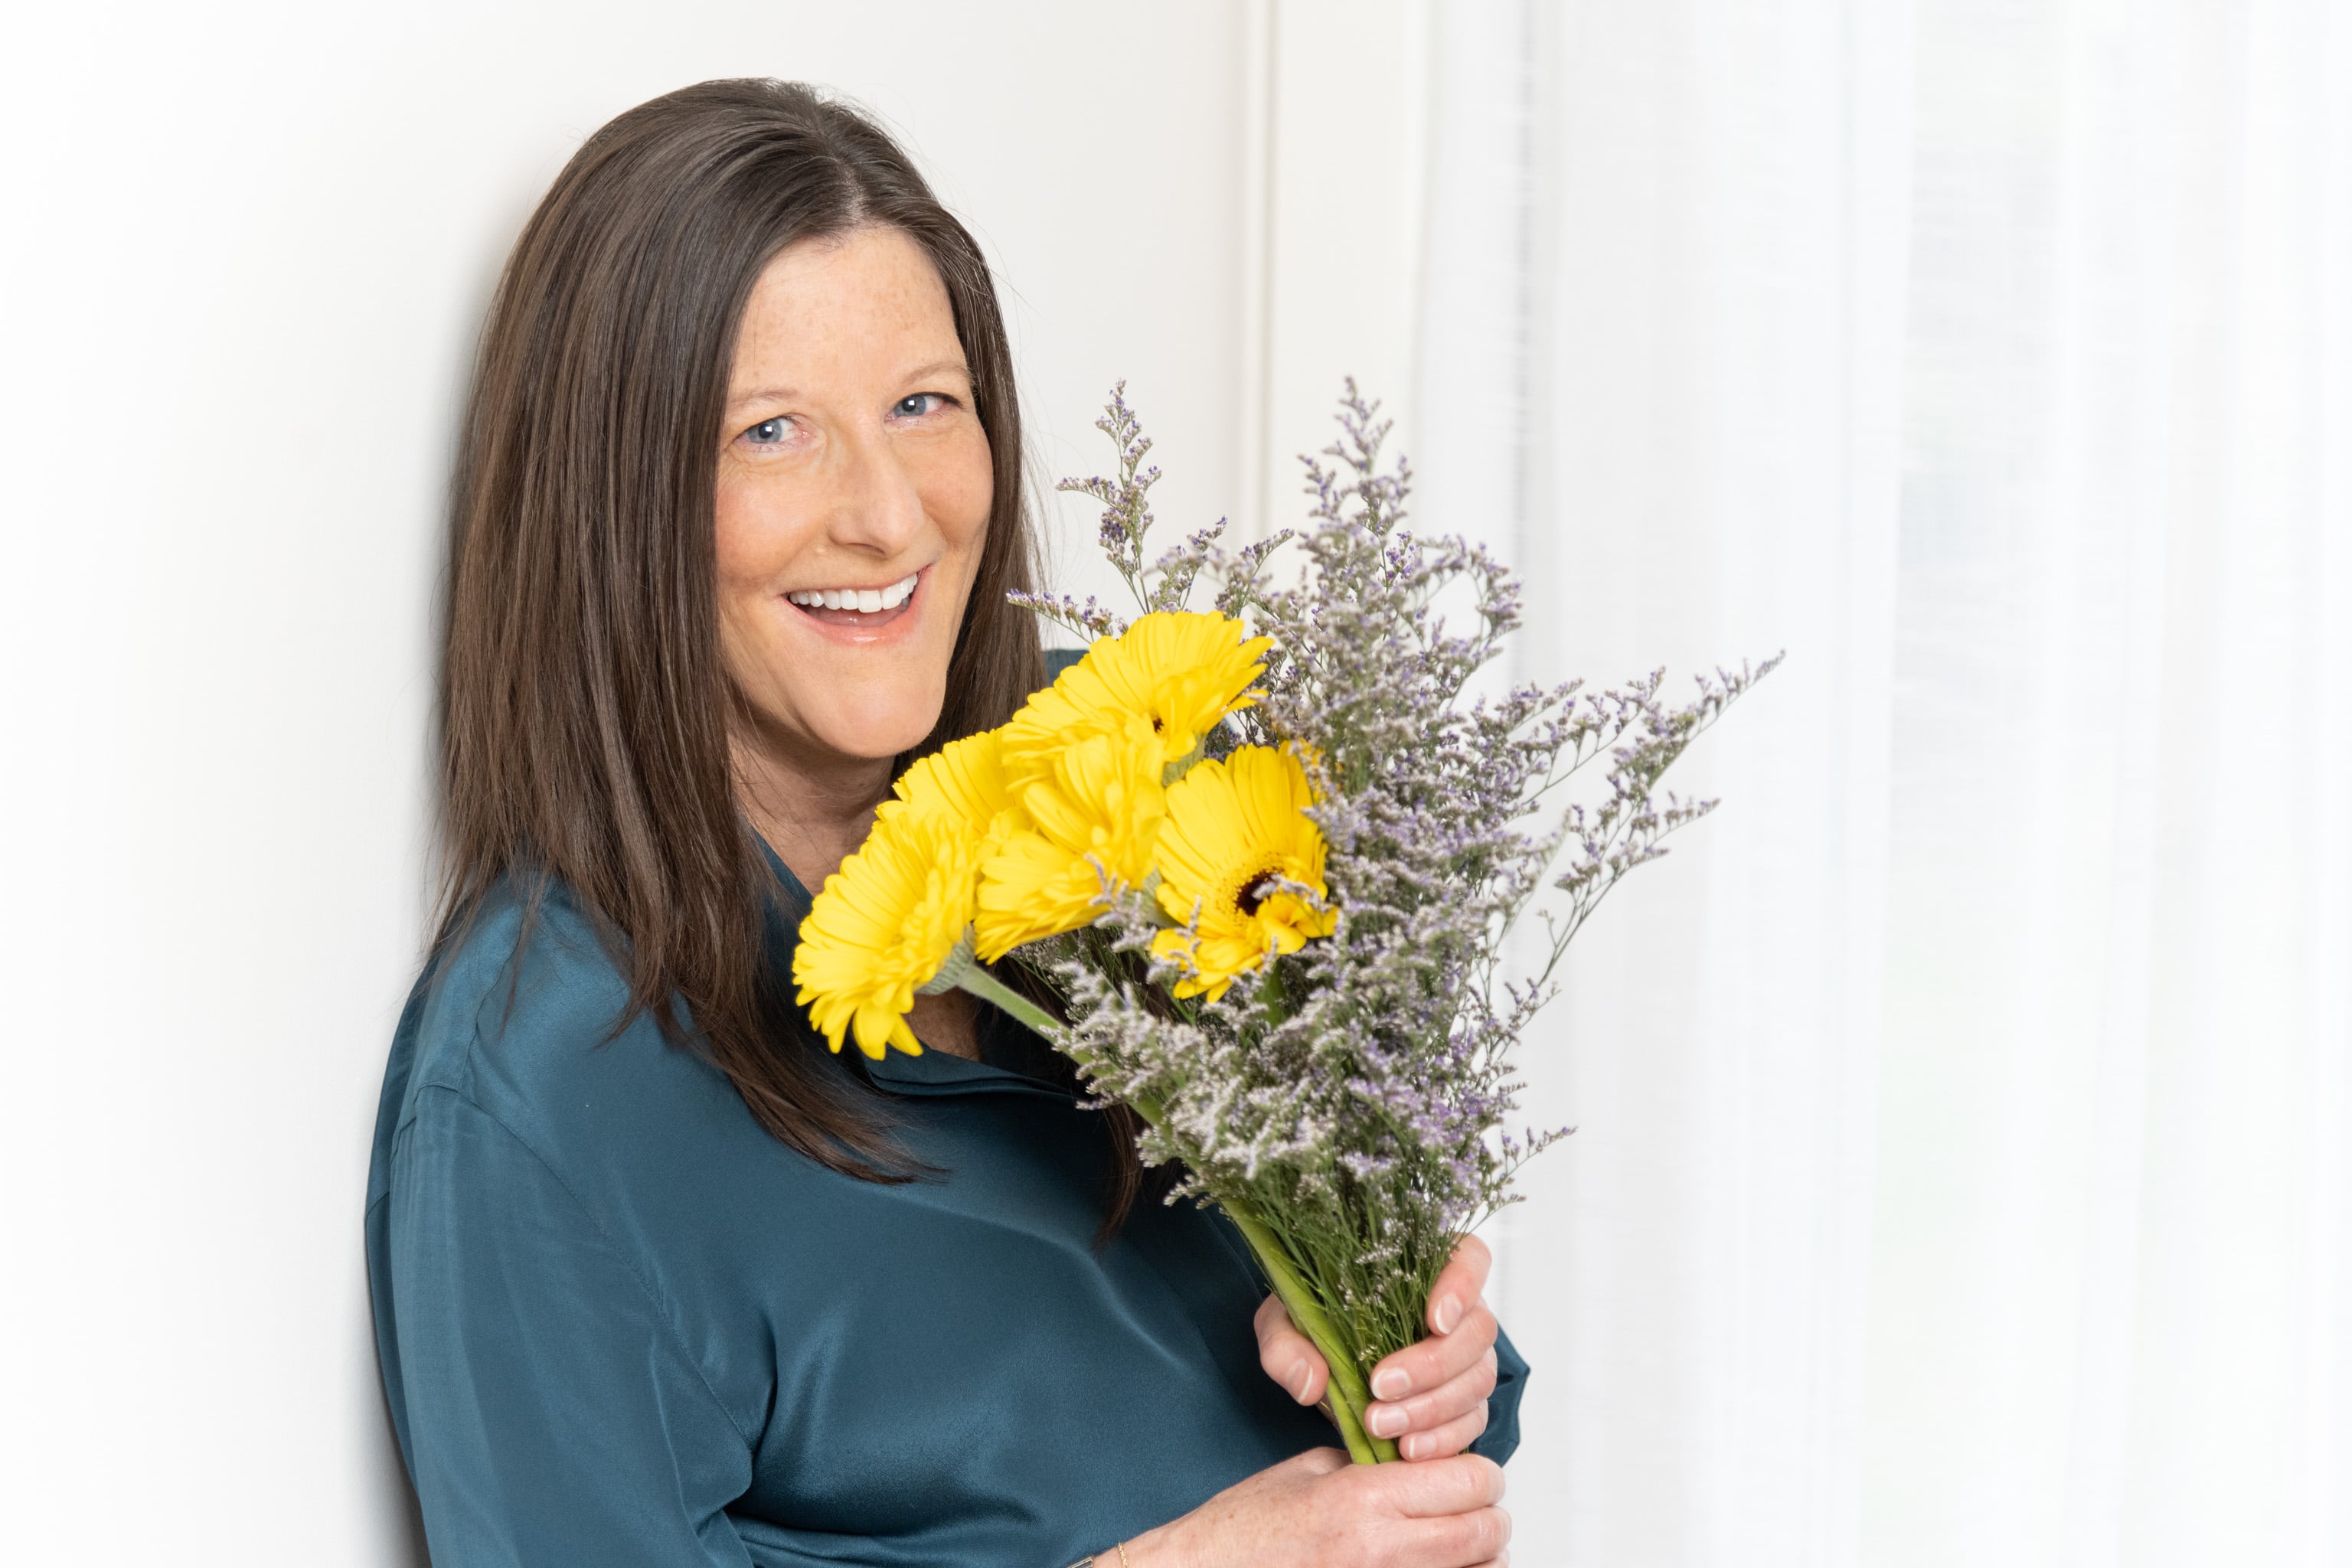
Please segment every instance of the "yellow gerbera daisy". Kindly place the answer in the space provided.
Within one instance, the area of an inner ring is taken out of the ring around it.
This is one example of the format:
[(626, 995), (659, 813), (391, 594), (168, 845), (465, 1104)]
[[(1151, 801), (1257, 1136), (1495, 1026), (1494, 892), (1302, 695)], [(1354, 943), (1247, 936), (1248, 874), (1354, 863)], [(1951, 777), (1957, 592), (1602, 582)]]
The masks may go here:
[(884, 803), (880, 813), (886, 816), (900, 811), (926, 812), (962, 823), (978, 844), (977, 859), (985, 860), (1012, 831), (1025, 823), (1020, 806), (1009, 789), (1002, 762), (1002, 731), (991, 731), (952, 742), (938, 752), (918, 760), (893, 785), (895, 800)]
[(888, 1046), (916, 1055), (922, 1049), (905, 1020), (917, 989), (931, 980), (963, 936), (973, 917), (978, 844), (959, 819), (924, 810), (883, 813), (863, 845), (826, 881), (803, 924), (793, 966), (799, 1004), (809, 1005), (813, 1022), (836, 1053), (849, 1032), (867, 1057), (881, 1060)]
[(1003, 755), (1007, 773), (1017, 781), (1039, 775), (1074, 737), (1136, 715), (1149, 721), (1163, 768), (1189, 755), (1224, 714), (1255, 701), (1248, 689), (1260, 672), (1271, 638), (1246, 637), (1244, 623), (1231, 616), (1180, 612), (1155, 612), (1139, 618), (1120, 637), (1096, 641), (1082, 660), (1034, 697), (1004, 729)]
[(1116, 726), (1100, 728), (1075, 738), (1048, 758), (1044, 773), (1017, 790), (1029, 823), (1008, 835), (998, 850), (982, 863), (975, 923), (976, 952), (988, 963), (1023, 943), (1087, 926), (1102, 912), (1097, 904), (1107, 881), (1114, 886), (1140, 887), (1153, 868), (1153, 851), (1165, 809), (1160, 746), (1139, 717)]
[(1220, 998), (1236, 977), (1334, 930), (1337, 914), (1273, 883), (1278, 879), (1307, 887), (1324, 898), (1325, 842), (1305, 810), (1314, 797), (1297, 757), (1268, 747), (1239, 749), (1226, 762), (1203, 761), (1167, 791), (1166, 820), (1158, 840), (1159, 902), (1169, 916), (1192, 929), (1163, 931), (1153, 942), (1154, 955), (1175, 959), (1185, 968), (1175, 994)]

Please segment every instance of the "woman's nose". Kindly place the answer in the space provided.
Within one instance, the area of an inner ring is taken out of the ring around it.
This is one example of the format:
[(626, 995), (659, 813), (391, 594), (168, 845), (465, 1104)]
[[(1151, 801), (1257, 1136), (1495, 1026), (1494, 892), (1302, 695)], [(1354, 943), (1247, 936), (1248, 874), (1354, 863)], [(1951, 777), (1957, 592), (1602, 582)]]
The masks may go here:
[(840, 491), (828, 531), (835, 544), (870, 550), (885, 557), (898, 553), (917, 540), (928, 522), (918, 479), (887, 437), (876, 432), (848, 443)]

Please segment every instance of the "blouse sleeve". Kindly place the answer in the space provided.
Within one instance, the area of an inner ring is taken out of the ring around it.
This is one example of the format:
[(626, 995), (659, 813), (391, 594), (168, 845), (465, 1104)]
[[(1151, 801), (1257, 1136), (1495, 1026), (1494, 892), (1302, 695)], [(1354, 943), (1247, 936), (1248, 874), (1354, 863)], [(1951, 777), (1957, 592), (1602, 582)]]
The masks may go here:
[(389, 1271), (398, 1344), (396, 1400), (404, 1406), (407, 1454), (436, 1568), (473, 1568), (478, 1564), (691, 1568), (751, 1563), (725, 1508), (751, 1484), (751, 1445), (718, 1401), (629, 1264), (552, 1172), (505, 1126), (456, 1091), (426, 1089), (391, 1162)]
[(1501, 1464), (1507, 1461), (1519, 1444), (1519, 1411), (1529, 1366), (1498, 1326), (1496, 1343), (1497, 1384), (1489, 1399), (1487, 1426), (1481, 1436), (1471, 1444), (1471, 1450)]

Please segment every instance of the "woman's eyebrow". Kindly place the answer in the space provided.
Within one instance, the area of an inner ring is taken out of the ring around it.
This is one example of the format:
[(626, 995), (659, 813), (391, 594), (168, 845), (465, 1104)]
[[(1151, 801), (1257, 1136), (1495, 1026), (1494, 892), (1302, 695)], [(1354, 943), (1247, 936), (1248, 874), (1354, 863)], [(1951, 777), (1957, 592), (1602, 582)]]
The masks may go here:
[[(794, 400), (799, 395), (796, 389), (786, 385), (754, 389), (732, 395), (727, 405), (730, 411), (752, 405), (769, 402), (787, 402)], [(936, 361), (904, 373), (903, 381), (915, 381), (944, 373), (952, 373), (970, 381), (971, 372), (967, 362), (961, 358)]]
[(786, 385), (756, 389), (735, 395), (730, 398), (728, 406), (730, 411), (751, 405), (773, 401), (793, 401), (797, 395), (796, 390)]

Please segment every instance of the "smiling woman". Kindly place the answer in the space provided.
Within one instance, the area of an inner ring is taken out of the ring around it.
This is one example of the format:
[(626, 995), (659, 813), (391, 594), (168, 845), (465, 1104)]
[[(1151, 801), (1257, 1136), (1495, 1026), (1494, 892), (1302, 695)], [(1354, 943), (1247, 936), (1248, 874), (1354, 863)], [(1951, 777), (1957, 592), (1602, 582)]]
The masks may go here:
[(1481, 1301), (1486, 1254), (1472, 1241), (1432, 1293), (1429, 1337), (1380, 1364), (1368, 1421), (1418, 1464), (1349, 1469), (1316, 1412), (1328, 1371), (1264, 1290), (1233, 1227), (1214, 1213), (1145, 1203), (1131, 1121), (1088, 1101), (1065, 1058), (961, 992), (923, 1001), (908, 1018), (921, 1053), (837, 1056), (787, 998), (808, 897), (860, 842), (895, 779), (956, 740), (1003, 723), (1045, 677), (1035, 626), (1005, 595), (1033, 585), (1013, 376), (987, 265), (896, 146), (866, 118), (799, 87), (753, 81), (704, 83), (623, 114), (581, 148), (521, 235), (487, 323), (457, 475), (442, 689), (443, 928), (393, 1045), (371, 1173), (367, 1246), (384, 1385), (437, 1564), (918, 1563), (1051, 1568), (1097, 1548), (1130, 1568), (1281, 1563), (1451, 1568), (1497, 1561), (1508, 1527), (1496, 1504), (1522, 1368)]
[[(1033, 547), (1017, 460), (1023, 440), (1008, 350), (987, 264), (901, 153), (870, 121), (797, 90), (763, 83), (711, 83), (657, 100), (614, 121), (581, 149), (527, 225), (489, 313), (460, 454), (442, 674), (446, 933), (461, 931), (497, 888), (560, 889), (621, 936), (631, 1004), (674, 1040), (692, 1038), (769, 1131), (802, 1153), (841, 1171), (879, 1172), (894, 1165), (871, 1100), (770, 1043), (793, 1011), (767, 972), (764, 931), (772, 882), (764, 845), (807, 887), (863, 835), (876, 775), (917, 752), (1000, 721), (1045, 681), (1033, 622), (1004, 604), (1006, 592), (1033, 585)], [(919, 636), (870, 646), (813, 624), (789, 593), (878, 589), (918, 574)], [(957, 423), (955, 438), (899, 439), (928, 422)], [(969, 1025), (951, 1009), (941, 1043), (963, 1044)], [(947, 579), (921, 587), (919, 571), (949, 562)]]

